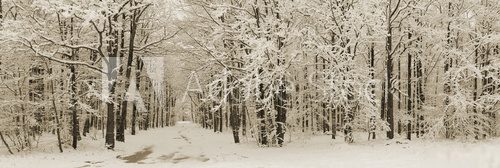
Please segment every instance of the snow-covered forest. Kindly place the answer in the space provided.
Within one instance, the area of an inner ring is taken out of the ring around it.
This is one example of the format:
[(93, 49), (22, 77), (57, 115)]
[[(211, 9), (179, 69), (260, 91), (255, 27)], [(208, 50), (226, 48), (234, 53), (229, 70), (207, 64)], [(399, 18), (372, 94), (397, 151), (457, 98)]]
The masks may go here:
[(496, 0), (0, 0), (0, 167), (205, 167), (479, 167), (500, 168), (500, 1)]

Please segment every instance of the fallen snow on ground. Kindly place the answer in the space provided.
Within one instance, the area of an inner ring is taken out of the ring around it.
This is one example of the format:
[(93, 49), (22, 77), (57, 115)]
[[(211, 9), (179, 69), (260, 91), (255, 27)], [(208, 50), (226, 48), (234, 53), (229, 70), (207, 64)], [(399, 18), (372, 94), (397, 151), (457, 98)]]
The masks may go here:
[(317, 167), (356, 168), (360, 167), (379, 168), (418, 168), (422, 167), (433, 168), (500, 168), (500, 140), (483, 141), (476, 143), (466, 143), (443, 141), (438, 142), (420, 141), (386, 141), (382, 140), (372, 141), (362, 141), (352, 144), (345, 144), (341, 139), (331, 140), (328, 135), (315, 136), (305, 139), (295, 140), (280, 148), (276, 147), (262, 148), (256, 146), (252, 139), (247, 139), (243, 144), (234, 144), (230, 133), (214, 133), (209, 130), (202, 129), (195, 125), (188, 122), (180, 122), (177, 126), (140, 132), (135, 136), (127, 136), (126, 143), (117, 143), (116, 151), (110, 151), (103, 148), (103, 139), (97, 140), (84, 139), (79, 150), (66, 149), (65, 153), (60, 153), (44, 151), (20, 153), (13, 156), (4, 154), (0, 155), (0, 168), (34, 168), (68, 168), (115, 167), (119, 168), (136, 167), (188, 168), (206, 167), (211, 168), (292, 168), (296, 167), (313, 168)]

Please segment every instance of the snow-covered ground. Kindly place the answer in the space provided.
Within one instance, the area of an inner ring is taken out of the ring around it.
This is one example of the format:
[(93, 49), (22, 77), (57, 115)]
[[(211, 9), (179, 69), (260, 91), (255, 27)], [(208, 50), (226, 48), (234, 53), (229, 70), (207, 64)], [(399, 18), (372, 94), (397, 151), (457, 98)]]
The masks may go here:
[(117, 143), (116, 151), (103, 150), (103, 140), (95, 140), (85, 139), (78, 151), (66, 149), (65, 153), (42, 151), (12, 155), (0, 154), (0, 168), (10, 168), (14, 167), (29, 168), (53, 168), (118, 167), (152, 167), (175, 168), (179, 167), (188, 168), (204, 167), (215, 168), (262, 168), (301, 167), (305, 168), (326, 167), (344, 168), (348, 167), (391, 168), (418, 168), (422, 167), (433, 168), (500, 168), (500, 140), (483, 141), (476, 143), (414, 141), (408, 142), (378, 140), (369, 142), (363, 141), (352, 144), (345, 144), (341, 139), (332, 141), (327, 135), (315, 136), (305, 139), (295, 140), (280, 148), (275, 147), (265, 148), (257, 147), (253, 141), (246, 140), (241, 144), (233, 144), (230, 133), (214, 133), (209, 130), (204, 130), (191, 123), (180, 123), (173, 127), (150, 130), (135, 136), (127, 136), (126, 143)]

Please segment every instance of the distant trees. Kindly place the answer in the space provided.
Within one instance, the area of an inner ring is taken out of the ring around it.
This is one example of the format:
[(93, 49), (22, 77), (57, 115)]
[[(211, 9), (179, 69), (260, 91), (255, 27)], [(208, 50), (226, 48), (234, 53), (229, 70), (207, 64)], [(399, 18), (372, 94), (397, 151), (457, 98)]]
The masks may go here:
[[(16, 148), (20, 151), (31, 147), (31, 143), (45, 132), (57, 133), (59, 150), (62, 152), (69, 139), (73, 148), (77, 149), (79, 139), (92, 131), (91, 137), (96, 138), (97, 130), (103, 130), (108, 148), (113, 149), (115, 142), (115, 127), (117, 139), (123, 142), (128, 119), (134, 117), (132, 126), (135, 134), (135, 122), (151, 121), (156, 128), (172, 121), (172, 108), (175, 97), (169, 82), (165, 82), (156, 89), (150, 89), (149, 92), (163, 92), (152, 99), (143, 99), (157, 114), (152, 116), (145, 114), (144, 101), (137, 101), (146, 90), (137, 90), (134, 95), (126, 94), (129, 90), (132, 80), (136, 80), (136, 90), (157, 80), (149, 78), (147, 71), (151, 71), (151, 67), (143, 68), (142, 58), (156, 56), (150, 53), (164, 53), (158, 46), (163, 46), (165, 41), (174, 37), (178, 30), (159, 24), (165, 22), (165, 17), (171, 14), (164, 12), (159, 13), (145, 10), (152, 7), (152, 2), (119, 1), (107, 2), (28, 1), (21, 3), (0, 3), (9, 6), (8, 16), (3, 18), (3, 10), (0, 14), (2, 21), (0, 29), (0, 41), (7, 46), (14, 47), (10, 51), (2, 49), (0, 56), (0, 62), (10, 61), (10, 64), (0, 64), (0, 74), (1, 82), (0, 93), (6, 93), (0, 99), (2, 103), (0, 116), (6, 120), (0, 120), (0, 132), (7, 137), (5, 143)], [(134, 96), (134, 114), (129, 116), (127, 102)], [(141, 57), (134, 58), (134, 53), (140, 53)], [(136, 73), (137, 78), (131, 79), (132, 73)], [(160, 101), (169, 103), (155, 103), (151, 101)], [(121, 62), (127, 62), (126, 66), (122, 66)], [(6, 103), (15, 100), (15, 104)], [(167, 89), (170, 94), (163, 94)], [(169, 115), (157, 115), (166, 113), (167, 110)], [(137, 65), (132, 64), (135, 58)], [(14, 53), (19, 56), (12, 57)], [(129, 56), (125, 60), (124, 55)], [(142, 70), (143, 76), (139, 76)]]
[[(196, 58), (201, 66), (198, 71), (204, 70), (202, 81), (214, 92), (206, 91), (203, 97), (219, 102), (211, 105), (213, 113), (208, 112), (200, 119), (203, 124), (226, 113), (242, 112), (233, 108), (236, 101), (231, 98), (236, 90), (240, 91), (245, 103), (243, 109), (249, 109), (245, 124), (253, 125), (251, 132), (260, 145), (281, 145), (283, 130), (295, 132), (330, 133), (334, 139), (338, 130), (343, 131), (346, 142), (352, 142), (351, 134), (355, 131), (368, 131), (373, 139), (376, 132), (385, 131), (388, 139), (396, 138), (395, 133), (405, 133), (407, 139), (425, 136), (429, 137), (468, 138), (488, 130), (492, 136), (498, 121), (497, 116), (485, 111), (497, 109), (499, 100), (489, 96), (498, 94), (496, 81), (498, 70), (489, 65), (498, 61), (490, 56), (498, 51), (496, 36), (490, 33), (498, 31), (494, 17), (498, 15), (498, 4), (487, 1), (436, 2), (397, 0), (343, 1), (289, 1), (285, 2), (268, 0), (246, 1), (221, 0), (208, 2), (202, 1), (189, 1), (188, 18), (199, 25), (186, 32), (196, 47), (187, 50), (197, 53)], [(244, 124), (238, 117), (229, 116), (230, 123)], [(484, 15), (485, 10), (495, 14)], [(475, 74), (474, 79), (466, 77)], [(223, 82), (220, 78), (231, 79)], [(471, 57), (471, 53), (476, 53), (476, 57)], [(208, 65), (218, 65), (215, 69)]]

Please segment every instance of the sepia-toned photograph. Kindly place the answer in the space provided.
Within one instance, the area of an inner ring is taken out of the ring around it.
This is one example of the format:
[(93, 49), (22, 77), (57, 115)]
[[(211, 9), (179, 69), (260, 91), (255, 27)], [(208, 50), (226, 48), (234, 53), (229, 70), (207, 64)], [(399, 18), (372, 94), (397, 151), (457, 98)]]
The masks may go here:
[(500, 0), (0, 0), (0, 168), (500, 168)]

